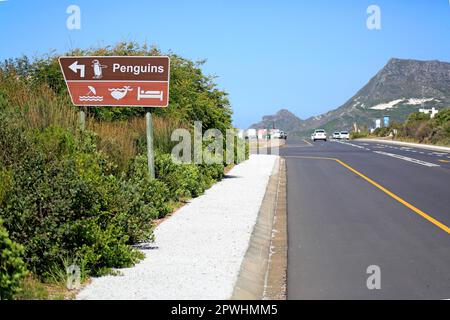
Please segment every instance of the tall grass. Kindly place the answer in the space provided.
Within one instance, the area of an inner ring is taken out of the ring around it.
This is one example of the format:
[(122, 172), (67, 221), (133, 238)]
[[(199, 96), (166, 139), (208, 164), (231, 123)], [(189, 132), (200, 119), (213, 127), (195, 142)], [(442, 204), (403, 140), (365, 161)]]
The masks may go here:
[(0, 94), (4, 95), (8, 103), (7, 107), (17, 110), (22, 116), (26, 129), (42, 129), (52, 125), (57, 125), (62, 127), (76, 130), (78, 123), (78, 115), (76, 110), (70, 105), (70, 101), (68, 97), (57, 96), (52, 89), (46, 85), (30, 86), (22, 79), (13, 75), (3, 76), (0, 73)]
[[(98, 149), (115, 158), (119, 165), (124, 166), (134, 157), (139, 153), (145, 153), (146, 143), (146, 122), (145, 118), (134, 118), (124, 121), (107, 122), (89, 118), (87, 122), (87, 128), (96, 133), (99, 137)], [(171, 140), (171, 135), (174, 130), (183, 126), (178, 120), (162, 117), (153, 116), (154, 147), (165, 153), (170, 153), (174, 144)]]
[[(46, 85), (30, 86), (18, 78), (9, 77), (0, 81), (0, 92), (4, 94), (8, 102), (8, 107), (17, 109), (20, 113), (26, 129), (41, 130), (51, 126), (59, 126), (71, 130), (77, 137), (80, 133), (80, 109), (72, 105), (68, 96), (58, 95)], [(89, 115), (89, 108), (86, 108), (88, 115), (86, 122), (86, 128), (98, 135), (97, 148), (106, 154), (117, 163), (119, 169), (125, 169), (130, 160), (140, 153), (145, 153), (146, 143), (146, 122), (144, 117), (138, 117), (123, 121), (116, 121), (110, 122), (100, 121)], [(184, 127), (179, 120), (166, 117), (153, 116), (154, 147), (165, 153), (170, 153), (175, 143), (171, 141), (171, 135), (174, 129)]]

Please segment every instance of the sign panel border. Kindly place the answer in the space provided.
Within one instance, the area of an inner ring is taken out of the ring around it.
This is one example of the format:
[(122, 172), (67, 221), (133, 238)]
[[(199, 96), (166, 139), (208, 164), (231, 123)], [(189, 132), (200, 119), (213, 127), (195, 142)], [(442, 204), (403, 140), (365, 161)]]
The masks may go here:
[[(160, 56), (119, 56), (113, 55), (115, 56), (59, 56), (58, 61), (59, 65), (64, 78), (65, 83), (71, 99), (72, 105), (80, 107), (101, 107), (105, 108), (112, 107), (110, 108), (119, 107), (144, 108), (166, 108), (169, 106), (170, 88), (170, 81), (171, 61), (170, 57), (166, 55)], [(167, 71), (168, 77), (167, 81), (143, 80), (67, 80), (61, 60), (66, 58), (83, 59), (89, 59), (130, 58), (139, 58), (148, 59), (163, 58), (167, 58), (168, 62), (168, 69)], [(128, 104), (124, 105), (114, 104), (113, 105), (105, 104), (100, 105), (96, 104), (79, 104), (74, 101), (70, 88), (69, 83), (73, 82), (125, 82), (158, 83), (167, 83), (167, 101), (166, 105), (157, 105), (159, 106), (151, 105), (146, 106), (144, 105), (134, 105)]]

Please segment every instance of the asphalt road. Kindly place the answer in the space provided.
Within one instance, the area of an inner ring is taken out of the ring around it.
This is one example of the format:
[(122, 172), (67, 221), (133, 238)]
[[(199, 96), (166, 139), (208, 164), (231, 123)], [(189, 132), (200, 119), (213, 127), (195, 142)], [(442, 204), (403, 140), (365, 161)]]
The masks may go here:
[[(288, 232), (288, 299), (450, 299), (450, 153), (437, 152), (414, 148), (404, 148), (383, 144), (363, 142), (316, 142), (310, 144), (304, 141), (289, 141), (280, 151), (280, 155), (286, 157), (287, 170)], [(372, 274), (367, 273), (368, 266), (379, 266), (381, 289), (368, 289), (367, 280)]]

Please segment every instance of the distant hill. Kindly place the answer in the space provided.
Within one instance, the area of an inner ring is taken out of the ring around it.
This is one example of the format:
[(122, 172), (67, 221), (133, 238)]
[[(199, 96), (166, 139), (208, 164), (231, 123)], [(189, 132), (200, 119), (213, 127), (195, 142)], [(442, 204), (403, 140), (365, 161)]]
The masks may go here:
[(280, 124), (280, 128), (285, 130), (291, 135), (308, 136), (311, 131), (319, 127), (323, 128), (330, 132), (336, 130), (350, 130), (354, 122), (369, 127), (373, 126), (374, 120), (388, 114), (393, 121), (404, 121), (408, 115), (422, 107), (428, 108), (432, 107), (441, 108), (450, 106), (450, 63), (438, 61), (425, 61), (398, 59), (389, 59), (387, 64), (361, 89), (343, 105), (324, 114), (302, 120), (286, 110), (280, 110), (276, 115), (263, 117), (263, 121), (255, 125), (265, 124), (273, 118)]
[(275, 127), (281, 129), (286, 132), (293, 132), (298, 131), (304, 129), (303, 121), (299, 118), (289, 111), (285, 109), (282, 109), (275, 114), (276, 115), (271, 115), (263, 116), (263, 120), (250, 126), (250, 128), (260, 129), (271, 128)]

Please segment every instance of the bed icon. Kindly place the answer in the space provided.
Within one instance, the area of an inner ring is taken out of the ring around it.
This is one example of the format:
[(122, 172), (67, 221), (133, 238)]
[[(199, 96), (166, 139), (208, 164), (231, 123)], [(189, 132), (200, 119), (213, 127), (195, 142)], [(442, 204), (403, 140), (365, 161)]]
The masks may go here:
[(163, 99), (163, 91), (146, 91), (138, 87), (137, 98), (138, 102), (139, 101), (142, 99), (159, 99), (161, 102)]

